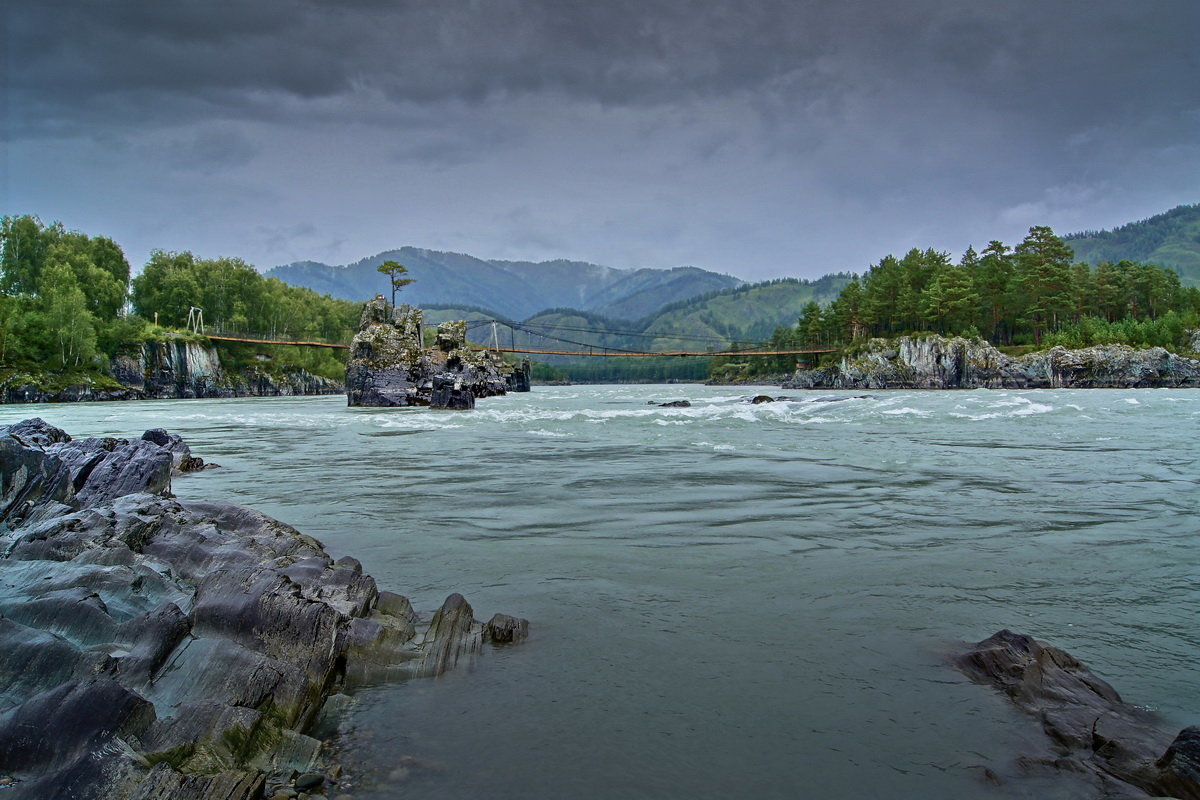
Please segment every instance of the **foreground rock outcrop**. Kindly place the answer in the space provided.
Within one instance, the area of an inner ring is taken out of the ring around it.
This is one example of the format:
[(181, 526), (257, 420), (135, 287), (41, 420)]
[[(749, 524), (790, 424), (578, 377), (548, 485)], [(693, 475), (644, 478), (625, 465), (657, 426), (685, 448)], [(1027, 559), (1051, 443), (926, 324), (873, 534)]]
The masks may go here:
[(1162, 348), (1136, 349), (1122, 345), (1107, 345), (1074, 350), (1057, 347), (1013, 359), (984, 341), (931, 336), (869, 340), (862, 350), (830, 367), (798, 371), (782, 388), (793, 389), (860, 389), (1103, 388), (1200, 387), (1200, 360), (1181, 357)]
[(341, 384), (299, 369), (269, 371), (265, 368), (234, 373), (224, 370), (215, 347), (181, 337), (174, 337), (161, 341), (146, 342), (135, 350), (113, 358), (109, 366), (115, 384), (78, 383), (59, 387), (49, 387), (32, 376), (17, 376), (0, 388), (0, 403), (35, 403), (110, 400), (209, 398), (340, 394), (343, 390)]
[(527, 634), (526, 621), (499, 615), (486, 625), (476, 621), (466, 599), (453, 594), (426, 625), (402, 596), (381, 590), (352, 557), (333, 561), (316, 540), (243, 506), (174, 500), (169, 491), (173, 472), (197, 461), (178, 437), (156, 429), (137, 441), (111, 438), (76, 440), (38, 418), (0, 429), (0, 775), (12, 798), (156, 798), (234, 800), (261, 796), (268, 776), (276, 783), (317, 767), (321, 742), (306, 735), (330, 696), (378, 681), (437, 674), (473, 657), (485, 641), (516, 643)]
[(1157, 726), (1151, 714), (1124, 702), (1115, 690), (1068, 653), (1025, 635), (1003, 630), (974, 645), (954, 660), (957, 666), (973, 680), (999, 688), (1021, 710), (1037, 719), (1047, 737), (1045, 752), (1022, 759), (1025, 770), (1059, 772), (1087, 781), (1100, 798), (1172, 797), (1187, 800), (1200, 800), (1200, 727), (1188, 727), (1174, 737)]
[(466, 323), (461, 321), (446, 322), (438, 326), (433, 349), (426, 349), (423, 342), (424, 330), (421, 310), (407, 305), (394, 307), (380, 295), (365, 304), (360, 321), (360, 330), (353, 340), (346, 375), (347, 398), (349, 406), (375, 406), (380, 407), (429, 406), (434, 408), (469, 409), (474, 407), (476, 399), (504, 394), (508, 391), (529, 391), (529, 364), (528, 359), (518, 368), (506, 363), (495, 352), (472, 349), (466, 343)]

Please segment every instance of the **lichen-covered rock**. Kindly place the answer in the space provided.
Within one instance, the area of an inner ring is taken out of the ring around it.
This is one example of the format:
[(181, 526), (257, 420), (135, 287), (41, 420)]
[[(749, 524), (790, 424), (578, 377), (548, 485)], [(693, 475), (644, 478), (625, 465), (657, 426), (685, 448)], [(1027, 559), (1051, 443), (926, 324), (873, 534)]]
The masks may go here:
[(0, 770), (18, 781), (5, 794), (14, 798), (193, 798), (205, 800), (260, 797), (266, 771), (309, 768), (321, 744), (305, 735), (330, 694), (374, 680), (436, 674), (478, 649), (483, 628), (460, 595), (452, 595), (426, 631), (403, 596), (381, 592), (352, 557), (333, 562), (316, 540), (251, 509), (221, 504), (177, 501), (169, 496), (172, 463), (187, 446), (166, 431), (152, 430), (136, 441), (99, 438), (76, 440), (39, 419), (0, 428), (0, 743)]
[(834, 366), (811, 370), (800, 370), (782, 387), (794, 389), (855, 389), (1094, 388), (1200, 387), (1200, 360), (1184, 358), (1158, 347), (1138, 350), (1124, 345), (1106, 345), (1074, 350), (1058, 347), (1013, 359), (981, 340), (929, 336), (871, 340), (853, 355), (844, 357)]
[[(466, 338), (466, 323), (462, 321), (445, 322), (437, 327), (433, 349), (426, 349), (423, 342), (424, 330), (421, 310), (407, 305), (394, 308), (380, 295), (363, 306), (360, 331), (353, 340), (346, 375), (347, 405), (383, 407), (428, 406), (435, 408), (472, 409), (476, 399), (505, 394), (513, 384), (528, 386), (528, 369), (517, 370), (494, 353), (469, 347)], [(520, 372), (524, 379), (512, 377)]]
[(1056, 771), (1073, 780), (1086, 780), (1097, 797), (1123, 798), (1168, 796), (1188, 800), (1200, 800), (1200, 728), (1186, 728), (1172, 743), (1170, 735), (1157, 726), (1152, 714), (1122, 701), (1116, 690), (1068, 653), (1029, 636), (1003, 630), (969, 648), (955, 659), (956, 666), (974, 680), (998, 688), (1021, 710), (1037, 719), (1047, 737), (1045, 753), (1022, 759), (1026, 768)]

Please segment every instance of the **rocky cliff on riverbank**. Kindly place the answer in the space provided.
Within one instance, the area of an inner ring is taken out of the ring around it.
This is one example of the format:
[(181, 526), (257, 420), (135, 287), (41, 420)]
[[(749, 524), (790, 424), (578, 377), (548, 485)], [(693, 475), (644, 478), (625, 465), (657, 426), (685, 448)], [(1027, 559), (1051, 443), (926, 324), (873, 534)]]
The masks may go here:
[(0, 388), (0, 403), (33, 403), (120, 400), (340, 394), (344, 389), (339, 383), (310, 373), (302, 369), (267, 369), (267, 364), (237, 372), (230, 372), (224, 368), (213, 345), (180, 337), (173, 337), (162, 341), (148, 341), (134, 351), (115, 356), (108, 367), (113, 380), (83, 379), (65, 382), (51, 376), (13, 375)]
[(380, 295), (364, 305), (358, 334), (354, 337), (346, 373), (346, 389), (349, 406), (384, 407), (425, 406), (436, 408), (468, 409), (474, 407), (476, 399), (505, 394), (509, 391), (530, 391), (528, 359), (519, 368), (506, 363), (494, 352), (469, 348), (466, 339), (466, 323), (461, 321), (445, 322), (438, 326), (433, 349), (425, 349), (422, 311), (408, 305), (394, 307)]
[(848, 389), (1105, 388), (1200, 387), (1200, 360), (1183, 357), (1160, 348), (1136, 349), (1122, 345), (1106, 345), (1074, 350), (1057, 347), (1013, 359), (982, 340), (930, 336), (870, 340), (860, 349), (830, 367), (799, 371), (782, 386), (788, 389)]
[(483, 626), (462, 597), (454, 594), (424, 623), (404, 597), (381, 590), (352, 557), (333, 561), (316, 540), (251, 509), (216, 503), (178, 501), (169, 493), (174, 470), (200, 466), (179, 438), (157, 429), (136, 440), (106, 438), (76, 439), (36, 418), (0, 430), (0, 786), (15, 800), (77, 798), (155, 800), (247, 800), (320, 767), (321, 742), (307, 735), (331, 697), (374, 682), (437, 674), (474, 655), (485, 641), (512, 642), (524, 638), (527, 622), (499, 614)]

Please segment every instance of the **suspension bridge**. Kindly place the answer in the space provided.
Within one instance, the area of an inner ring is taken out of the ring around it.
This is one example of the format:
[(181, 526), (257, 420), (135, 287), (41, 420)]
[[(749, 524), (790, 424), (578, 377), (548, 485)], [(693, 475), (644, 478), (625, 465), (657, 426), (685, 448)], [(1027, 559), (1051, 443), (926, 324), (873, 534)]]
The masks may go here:
[[(503, 353), (530, 355), (625, 358), (699, 357), (810, 355), (837, 352), (837, 348), (774, 348), (768, 343), (730, 340), (724, 338), (627, 331), (536, 323), (516, 323), (508, 320), (478, 319), (467, 322), (468, 334), (489, 327), (490, 343), (467, 342), (477, 349)], [(294, 335), (224, 331), (219, 327), (213, 332), (205, 332), (202, 313), (192, 313), (189, 318), (189, 329), (212, 340), (242, 343), (348, 349), (347, 343), (298, 338)], [(619, 347), (569, 339), (556, 333), (561, 331), (611, 337), (652, 339), (658, 341), (707, 343), (705, 350), (688, 350), (684, 349), (654, 350)], [(520, 331), (528, 338), (554, 344), (538, 347), (516, 344), (516, 335)], [(507, 328), (509, 341), (506, 347), (499, 332), (500, 327)]]

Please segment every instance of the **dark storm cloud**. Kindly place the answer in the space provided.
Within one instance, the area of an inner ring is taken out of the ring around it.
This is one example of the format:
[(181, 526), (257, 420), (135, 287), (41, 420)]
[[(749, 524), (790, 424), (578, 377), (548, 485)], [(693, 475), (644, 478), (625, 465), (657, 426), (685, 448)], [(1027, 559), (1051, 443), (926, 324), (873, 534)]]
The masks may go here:
[[(746, 272), (862, 268), (864, 254), (939, 243), (949, 229), (977, 244), (1036, 223), (1096, 228), (1200, 198), (1200, 4), (1194, 0), (747, 0), (482, 0), (233, 2), (229, 0), (44, 0), (5, 7), (8, 119), (0, 133), (13, 146), (14, 197), (58, 218), (76, 168), (90, 185), (120, 184), (129, 198), (161, 192), (160, 172), (185, 181), (193, 207), (137, 199), (152, 213), (208, 214), (230, 249), (269, 265), (346, 238), (348, 260), (398, 244), (484, 249), (481, 254), (626, 259), (622, 265), (689, 262)], [(217, 209), (227, 213), (260, 216), (260, 228), (221, 223)], [(28, 178), (54, 172), (63, 195)], [(232, 197), (259, 198), (238, 210), (225, 201)], [(758, 247), (759, 262), (736, 260)]]
[(1200, 98), (1200, 81), (1183, 82), (1180, 70), (1196, 78), (1196, 31), (1200, 26), (1200, 6), (1192, 0), (1164, 1), (949, 3), (930, 0), (754, 3), (536, 0), (369, 3), (253, 3), (143, 0), (76, 4), (53, 0), (10, 11), (11, 82), (44, 115), (26, 124), (51, 123), (55, 117), (85, 105), (101, 120), (107, 107), (123, 117), (136, 107), (140, 122), (177, 113), (212, 113), (249, 102), (272, 110), (280, 95), (314, 99), (373, 89), (395, 102), (466, 101), (516, 94), (555, 92), (611, 104), (654, 104), (742, 91), (765, 91), (784, 104), (851, 91), (903, 92), (917, 100), (932, 87), (950, 86), (1016, 113), (1036, 112), (1049, 120), (1171, 110)]

